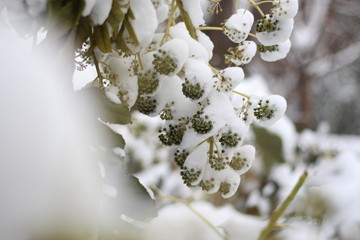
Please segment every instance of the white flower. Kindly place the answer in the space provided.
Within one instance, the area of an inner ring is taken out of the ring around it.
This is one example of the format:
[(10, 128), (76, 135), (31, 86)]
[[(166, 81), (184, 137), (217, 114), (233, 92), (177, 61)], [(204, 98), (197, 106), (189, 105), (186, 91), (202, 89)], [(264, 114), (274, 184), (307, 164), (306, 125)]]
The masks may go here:
[(260, 126), (267, 127), (272, 125), (281, 118), (285, 111), (287, 106), (286, 100), (281, 96), (277, 95), (270, 95), (268, 96), (251, 99), (253, 103), (251, 107), (256, 121)]
[(275, 0), (274, 3), (276, 5), (271, 11), (274, 16), (278, 19), (290, 19), (294, 18), (297, 13), (298, 9), (298, 0)]
[(130, 49), (132, 53), (138, 53), (141, 49), (145, 49), (151, 42), (156, 29), (157, 29), (158, 23), (156, 12), (151, 0), (130, 0), (130, 6), (131, 10), (134, 16), (134, 19), (130, 18), (129, 17), (129, 21), (133, 29), (139, 44), (136, 44), (131, 38), (126, 27), (123, 36), (125, 42), (128, 48)]
[(229, 164), (229, 165), (237, 174), (241, 175), (245, 173), (250, 169), (255, 158), (255, 148), (251, 145), (244, 145), (237, 149), (235, 153), (233, 155)]
[(221, 71), (215, 76), (214, 77), (215, 79), (213, 87), (219, 92), (229, 92), (235, 88), (244, 78), (244, 73), (241, 67), (228, 67)]
[(190, 19), (193, 26), (197, 27), (201, 25), (205, 24), (204, 16), (201, 5), (201, 0), (182, 0), (183, 7)]
[(236, 43), (239, 43), (243, 41), (247, 38), (252, 26), (254, 21), (254, 17), (252, 13), (249, 11), (245, 9), (238, 9), (236, 13), (231, 16), (226, 22), (223, 29), (224, 34), (228, 36), (230, 40)]
[(271, 46), (269, 46), (259, 45), (258, 48), (260, 52), (260, 56), (263, 60), (269, 62), (273, 62), (282, 59), (286, 57), (291, 47), (291, 43), (289, 39), (284, 42)]
[(184, 65), (185, 81), (182, 85), (182, 90), (183, 94), (191, 100), (197, 102), (202, 101), (208, 95), (212, 88), (212, 78), (213, 74), (211, 69), (208, 64), (201, 60), (193, 59), (189, 59)]
[(169, 76), (173, 76), (179, 72), (183, 66), (188, 56), (188, 49), (187, 45), (185, 41), (180, 39), (172, 39), (166, 43), (153, 54), (154, 58), (152, 63), (156, 71), (160, 74)]
[(165, 3), (164, 0), (151, 0), (153, 4), (156, 11), (157, 18), (158, 22), (159, 23), (163, 22), (167, 17), (169, 12), (169, 8), (168, 4)]
[(170, 35), (174, 38), (178, 38), (184, 40), (188, 46), (189, 52), (188, 56), (192, 58), (201, 59), (205, 61), (209, 61), (212, 57), (212, 53), (214, 45), (213, 44), (207, 35), (201, 32), (202, 31), (197, 31), (198, 39), (198, 41), (192, 38), (186, 28), (185, 23), (181, 22), (170, 28)]
[(256, 35), (259, 42), (266, 46), (269, 46), (284, 42), (285, 41), (289, 38), (291, 34), (293, 29), (294, 21), (293, 19), (279, 19), (274, 16), (270, 14), (266, 14), (262, 19), (259, 19), (256, 28)]
[(181, 174), (185, 184), (189, 185), (197, 185), (202, 180), (204, 173), (205, 166), (208, 158), (209, 144), (205, 143), (195, 148), (195, 150), (191, 152), (184, 162), (184, 166), (182, 171)]
[(236, 65), (241, 65), (248, 64), (256, 54), (257, 47), (254, 41), (243, 41), (237, 46), (233, 48), (231, 48), (227, 51), (231, 54), (225, 56), (227, 64), (231, 62)]

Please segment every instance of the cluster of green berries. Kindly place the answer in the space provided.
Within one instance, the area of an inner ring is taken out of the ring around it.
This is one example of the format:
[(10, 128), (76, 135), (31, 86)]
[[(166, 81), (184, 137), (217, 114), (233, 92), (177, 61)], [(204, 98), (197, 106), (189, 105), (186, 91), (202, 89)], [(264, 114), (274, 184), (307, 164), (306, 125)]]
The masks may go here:
[(216, 180), (213, 178), (210, 179), (202, 180), (199, 184), (199, 188), (200, 186), (202, 190), (205, 191), (209, 191), (215, 187), (214, 181)]
[(229, 193), (230, 192), (231, 184), (226, 182), (222, 182), (220, 185), (219, 192), (225, 195)]
[(149, 70), (145, 72), (144, 73), (140, 72), (137, 74), (138, 80), (138, 93), (141, 94), (151, 94), (155, 92), (158, 89), (159, 85), (159, 79), (157, 73), (151, 70)]
[(256, 29), (257, 32), (271, 32), (276, 31), (281, 29), (277, 26), (279, 21), (280, 20), (275, 19), (274, 21), (273, 16), (271, 13), (270, 15), (266, 15), (262, 17), (264, 18), (258, 20), (257, 22)]
[(219, 92), (228, 92), (232, 90), (233, 88), (233, 84), (231, 83), (231, 79), (224, 77), (222, 73), (220, 71), (216, 76), (217, 81), (216, 79), (214, 82), (213, 88), (217, 90)]
[(226, 26), (223, 26), (223, 33), (228, 36), (228, 38), (234, 42), (238, 42), (245, 38), (247, 34), (245, 31), (243, 32), (239, 30), (234, 28), (230, 28)]
[(157, 53), (153, 54), (154, 59), (152, 62), (152, 63), (154, 66), (155, 71), (160, 74), (167, 75), (174, 73), (177, 67), (176, 59), (170, 56), (166, 50), (159, 49)]
[(173, 118), (173, 116), (172, 111), (170, 107), (166, 107), (161, 111), (160, 116), (160, 118), (163, 120), (172, 120)]
[(219, 141), (220, 142), (222, 146), (231, 147), (236, 147), (241, 139), (241, 135), (240, 137), (238, 133), (232, 133), (232, 132), (230, 129), (228, 132), (221, 134)]
[(200, 83), (196, 83), (194, 84), (190, 83), (185, 77), (185, 81), (186, 82), (182, 83), (182, 91), (184, 95), (185, 96), (193, 100), (197, 100), (201, 98), (203, 96), (204, 92), (205, 91), (201, 88)]
[(184, 134), (186, 130), (186, 128), (182, 123), (175, 125), (169, 125), (169, 127), (168, 128), (164, 128), (159, 130), (160, 133), (159, 138), (162, 143), (167, 146), (176, 145), (180, 145), (181, 142)]
[(258, 103), (257, 107), (254, 108), (254, 116), (259, 120), (271, 119), (274, 115), (274, 110), (270, 108), (269, 104), (269, 100), (266, 100), (264, 104), (263, 100), (259, 100)]
[(157, 100), (154, 98), (150, 96), (139, 96), (136, 103), (137, 106), (137, 110), (142, 113), (146, 115), (148, 115), (155, 112), (155, 111), (157, 107)]
[(240, 170), (244, 168), (245, 167), (249, 167), (249, 164), (247, 158), (242, 158), (240, 153), (238, 152), (236, 153), (235, 153), (231, 160), (229, 164), (229, 166), (235, 170)]
[(208, 115), (204, 115), (204, 113), (203, 111), (199, 111), (192, 117), (191, 122), (191, 126), (194, 130), (196, 132), (200, 134), (205, 134), (209, 132), (210, 132), (213, 127), (213, 124)]
[(183, 180), (184, 184), (185, 184), (190, 187), (194, 181), (195, 182), (200, 176), (201, 172), (202, 171), (198, 170), (193, 169), (195, 168), (187, 169), (187, 167), (183, 167), (183, 169), (180, 173), (181, 176)]
[(263, 52), (270, 51), (268, 52), (278, 51), (279, 49), (278, 45), (277, 44), (275, 45), (269, 46), (265, 46), (261, 44), (259, 44), (257, 45), (257, 49), (259, 52)]
[[(239, 49), (239, 47), (231, 47), (227, 50), (229, 54), (225, 54), (225, 62), (226, 64), (230, 64), (232, 59), (235, 59), (239, 61), (248, 61), (251, 59), (248, 57), (244, 57), (243, 55), (244, 49)], [(239, 43), (242, 45), (243, 45), (243, 43)]]
[(174, 157), (175, 162), (182, 170), (184, 167), (184, 165), (185, 161), (189, 154), (190, 153), (184, 150), (179, 150), (179, 149), (175, 152)]
[(218, 171), (225, 169), (226, 165), (228, 165), (229, 161), (229, 158), (227, 156), (223, 156), (219, 154), (216, 154), (209, 158), (209, 163), (211, 168)]

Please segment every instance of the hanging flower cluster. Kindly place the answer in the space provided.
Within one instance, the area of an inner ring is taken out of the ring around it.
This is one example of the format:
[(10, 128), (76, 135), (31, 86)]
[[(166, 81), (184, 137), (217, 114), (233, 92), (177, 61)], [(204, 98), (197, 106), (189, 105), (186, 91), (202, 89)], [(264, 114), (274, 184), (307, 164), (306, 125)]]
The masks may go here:
[[(249, 33), (252, 25), (254, 21), (254, 17), (250, 11), (245, 9), (238, 9), (236, 13), (231, 16), (225, 23), (223, 27), (223, 31), (231, 40), (239, 45), (228, 50), (229, 54), (225, 55), (225, 59), (226, 63), (231, 63), (237, 65), (237, 66), (249, 63), (254, 56), (255, 56), (256, 50), (260, 52), (260, 56), (264, 61), (273, 62), (285, 58), (290, 49), (291, 45), (289, 38), (292, 32), (294, 21), (293, 19), (297, 12), (298, 8), (298, 0), (276, 0), (271, 1), (274, 7), (271, 9), (269, 14), (264, 14), (260, 8), (260, 5), (270, 1), (261, 1), (257, 3), (249, 1), (259, 12), (263, 18), (257, 20), (256, 28), (256, 35)], [(252, 41), (245, 41), (249, 34), (253, 37), (256, 37), (259, 43), (257, 45)]]
[[(205, 27), (204, 15), (201, 8), (200, 0), (105, 0), (68, 1), (58, 2), (41, 0), (41, 8), (33, 10), (47, 16), (49, 36), (57, 36), (75, 41), (78, 55), (83, 59), (81, 68), (88, 64), (95, 65), (98, 76), (93, 85), (102, 88), (109, 100), (117, 104), (122, 104), (130, 110), (135, 110), (150, 116), (158, 116), (165, 121), (159, 133), (159, 139), (164, 145), (175, 148), (174, 160), (181, 170), (182, 179), (186, 185), (200, 188), (210, 193), (219, 192), (225, 197), (231, 197), (236, 191), (240, 182), (240, 176), (249, 170), (255, 157), (255, 148), (250, 145), (242, 145), (251, 123), (256, 122), (262, 126), (268, 126), (274, 123), (285, 113), (286, 101), (280, 96), (275, 95), (262, 97), (250, 96), (234, 90), (244, 80), (244, 72), (239, 65), (248, 64), (258, 51), (264, 61), (274, 61), (285, 57), (291, 46), (289, 39), (293, 26), (293, 18), (297, 10), (297, 0), (274, 0), (270, 14), (263, 14), (259, 5), (270, 1), (258, 2), (249, 1), (260, 13), (263, 17), (257, 21), (256, 34), (250, 33), (255, 20), (253, 15), (249, 10), (240, 8), (219, 29), (232, 41), (239, 45), (229, 49), (229, 53), (225, 57), (225, 61), (233, 66), (218, 70), (210, 66), (209, 62), (212, 57), (213, 43), (201, 30), (211, 30), (212, 27)], [(220, 1), (211, 1), (210, 12), (216, 13), (221, 11)], [(241, 103), (234, 103), (233, 95), (242, 95)], [(256, 37), (260, 44), (248, 40), (249, 36)], [(69, 21), (69, 10), (74, 17)], [(15, 8), (8, 7), (10, 15)], [(23, 4), (18, 0), (17, 5)], [(34, 13), (25, 13), (29, 16)]]
[[(233, 90), (244, 80), (244, 73), (241, 67), (228, 67), (219, 71), (209, 65), (209, 61), (212, 57), (213, 43), (201, 30), (207, 27), (198, 27), (204, 23), (199, 0), (166, 1), (132, 0), (129, 7), (135, 17), (128, 21), (133, 27), (137, 42), (130, 38), (123, 41), (129, 51), (113, 52), (105, 54), (95, 51), (102, 72), (107, 71), (112, 72), (104, 89), (111, 100), (115, 102), (121, 102), (128, 107), (150, 116), (160, 116), (165, 122), (159, 133), (159, 139), (164, 145), (175, 148), (174, 160), (181, 170), (181, 175), (185, 184), (192, 187), (196, 186), (209, 193), (220, 192), (223, 197), (230, 197), (237, 191), (240, 181), (240, 176), (249, 170), (255, 157), (255, 148), (250, 145), (242, 145), (251, 123), (255, 121), (262, 126), (269, 126), (278, 120), (286, 110), (286, 101), (280, 96), (275, 95), (263, 97), (250, 96)], [(256, 46), (255, 42), (247, 40), (254, 21), (253, 14), (248, 10), (240, 9), (224, 23), (223, 32), (239, 46), (230, 49), (226, 59), (229, 64), (240, 65), (249, 63), (258, 49), (263, 59), (271, 60), (289, 50), (290, 44), (283, 43), (284, 37), (289, 38), (293, 24), (277, 17), (283, 2), (274, 2), (276, 5), (271, 14), (258, 21), (257, 32), (258, 40), (263, 44)], [(162, 31), (154, 33), (163, 17), (165, 10), (168, 17), (166, 28)], [(242, 104), (236, 106), (232, 101), (233, 94), (242, 94)], [(176, 22), (177, 10), (181, 14), (183, 22)], [(285, 14), (283, 8), (281, 15)]]

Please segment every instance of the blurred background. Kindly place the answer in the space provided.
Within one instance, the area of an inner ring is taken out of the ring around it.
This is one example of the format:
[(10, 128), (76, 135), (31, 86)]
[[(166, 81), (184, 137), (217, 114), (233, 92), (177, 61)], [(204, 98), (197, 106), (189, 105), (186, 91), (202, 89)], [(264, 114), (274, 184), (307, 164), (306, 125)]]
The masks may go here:
[[(360, 77), (359, 73), (360, 55), (360, 34), (358, 30), (360, 25), (360, 2), (356, 0), (299, 0), (299, 10), (295, 19), (294, 30), (291, 38), (292, 48), (287, 57), (283, 60), (272, 63), (262, 61), (258, 55), (250, 64), (243, 66), (247, 76), (257, 74), (263, 75), (270, 89), (274, 92), (282, 95), (288, 100), (288, 107), (287, 114), (296, 125), (298, 131), (306, 128), (315, 129), (322, 123), (327, 123), (332, 133), (343, 134), (360, 134), (360, 121), (355, 120), (360, 117), (360, 106), (358, 102), (358, 96), (360, 92)], [(223, 55), (232, 44), (225, 35), (222, 35), (215, 31), (208, 32), (215, 45), (212, 63), (220, 68), (225, 66)], [(216, 15), (208, 15), (208, 22), (210, 26), (218, 26), (234, 12), (235, 1), (223, 0), (221, 4), (222, 12)], [(248, 4), (246, 0), (239, 0), (239, 6), (246, 7)], [(271, 4), (263, 4), (265, 13), (271, 8)], [(254, 18), (260, 18), (259, 14)]]
[[(186, 207), (173, 201), (157, 199), (157, 210), (147, 193), (156, 188), (163, 194), (185, 200), (216, 226), (228, 220), (236, 224), (227, 230), (236, 229), (232, 239), (254, 240), (275, 208), (284, 200), (305, 170), (309, 173), (308, 179), (284, 215), (273, 239), (280, 240), (358, 240), (360, 235), (360, 108), (358, 99), (360, 92), (360, 0), (299, 0), (299, 9), (291, 38), (292, 48), (285, 59), (272, 63), (262, 61), (258, 54), (249, 65), (243, 66), (246, 78), (240, 85), (245, 93), (262, 95), (277, 94), (284, 96), (289, 104), (286, 114), (276, 125), (266, 129), (253, 126), (245, 144), (253, 144), (256, 148), (256, 159), (250, 171), (243, 175), (239, 189), (234, 196), (224, 200), (219, 193), (208, 195), (199, 189), (190, 189), (183, 184), (179, 169), (174, 162), (174, 149), (163, 146), (158, 139), (158, 132), (163, 122), (159, 117), (151, 118), (136, 112), (132, 113), (131, 124), (117, 126), (116, 131), (122, 134), (121, 145), (126, 144), (124, 150), (118, 150), (119, 159), (110, 159), (102, 146), (88, 153), (87, 140), (98, 139), (83, 133), (91, 132), (93, 126), (75, 131), (88, 118), (80, 111), (79, 124), (73, 124), (74, 112), (68, 112), (72, 99), (62, 106), (55, 90), (47, 90), (41, 81), (57, 76), (70, 88), (70, 77), (61, 72), (45, 72), (42, 78), (30, 75), (48, 68), (49, 59), (36, 65), (27, 64), (34, 60), (31, 55), (25, 59), (22, 54), (30, 52), (32, 39), (28, 39), (24, 50), (13, 40), (19, 37), (0, 18), (0, 26), (6, 25), (6, 31), (2, 32), (1, 66), (13, 65), (4, 72), (1, 82), (0, 106), (5, 116), (13, 114), (15, 121), (10, 118), (1, 120), (0, 183), (2, 217), (0, 221), (0, 234), (15, 232), (7, 224), (11, 215), (22, 227), (25, 209), (27, 220), (32, 221), (42, 210), (44, 216), (52, 216), (42, 207), (54, 201), (39, 193), (53, 189), (50, 180), (59, 169), (68, 174), (57, 176), (61, 189), (69, 189), (69, 193), (63, 195), (62, 207), (56, 210), (69, 209), (64, 225), (72, 225), (72, 221), (66, 221), (78, 213), (72, 209), (82, 210), (91, 215), (89, 198), (94, 194), (106, 195), (105, 201), (101, 201), (106, 217), (114, 218), (115, 226), (109, 223), (108, 236), (100, 239), (193, 239), (199, 240), (219, 239), (210, 228)], [(150, 202), (151, 218), (158, 211), (158, 217), (148, 225), (149, 232), (145, 236), (126, 236), (127, 230), (139, 227), (130, 219), (124, 219), (125, 210), (137, 209), (140, 205), (146, 207), (145, 202)], [(233, 44), (220, 31), (206, 31), (214, 43), (214, 56), (210, 64), (220, 69), (226, 68), (224, 55)], [(215, 15), (205, 14), (207, 25), (217, 27), (234, 13), (236, 4), (231, 0), (221, 0), (220, 4), (222, 11)], [(61, 139), (64, 149), (50, 148), (49, 153), (61, 167), (46, 167), (48, 156), (29, 155), (29, 149), (37, 153), (50, 146), (49, 139)], [(94, 79), (94, 68), (89, 68), (92, 74), (75, 71), (75, 86), (79, 81), (88, 82)], [(102, 145), (109, 140), (108, 150), (119, 143), (106, 135), (93, 145)], [(27, 102), (29, 107), (27, 123), (23, 125), (23, 99), (34, 99)], [(39, 143), (28, 144), (39, 132), (44, 133)], [(248, 7), (248, 0), (238, 0), (237, 5), (242, 8)], [(202, 0), (204, 12), (214, 0)], [(31, 130), (26, 139), (22, 137), (21, 129)], [(133, 173), (139, 180), (121, 178)], [(262, 4), (264, 12), (268, 12), (272, 4)], [(50, 115), (58, 120), (43, 123)], [(21, 92), (23, 78), (29, 80)], [(17, 73), (19, 66), (26, 66), (25, 71)], [(14, 151), (18, 155), (16, 162), (11, 157)], [(101, 168), (107, 170), (106, 177), (102, 176)], [(32, 105), (39, 114), (31, 114)], [(44, 111), (41, 104), (49, 106), (49, 110)], [(48, 126), (53, 131), (44, 131), (44, 126)], [(52, 101), (62, 107), (53, 108)], [(7, 134), (15, 137), (10, 143)], [(49, 219), (40, 217), (40, 224)], [(91, 230), (97, 233), (98, 229), (90, 225)], [(251, 7), (256, 19), (260, 17)], [(27, 147), (18, 152), (19, 145)], [(85, 84), (79, 84), (74, 88), (79, 89)], [(138, 182), (147, 187), (146, 192)], [(67, 62), (74, 67), (72, 59)], [(97, 107), (104, 110), (105, 104)], [(27, 196), (32, 196), (30, 205)], [(31, 189), (39, 189), (37, 194)], [(93, 166), (98, 161), (100, 166)], [(49, 182), (43, 186), (39, 183)], [(48, 240), (52, 238), (35, 238)], [(62, 118), (71, 119), (67, 122)]]

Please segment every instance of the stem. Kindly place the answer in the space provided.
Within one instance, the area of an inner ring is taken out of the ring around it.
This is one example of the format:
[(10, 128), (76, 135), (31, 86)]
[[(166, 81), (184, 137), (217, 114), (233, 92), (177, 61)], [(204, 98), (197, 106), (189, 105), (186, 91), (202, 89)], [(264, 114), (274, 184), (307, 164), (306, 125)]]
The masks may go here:
[(271, 3), (275, 4), (275, 2), (270, 0), (263, 0), (265, 1), (261, 1), (255, 4), (258, 5), (266, 3)]
[(213, 144), (214, 144), (218, 154), (220, 154), (219, 148), (217, 144), (216, 145), (216, 141), (214, 137), (212, 135), (211, 140)]
[(212, 69), (213, 73), (217, 75), (218, 73), (219, 75), (219, 71), (215, 68), (209, 64), (209, 67)]
[(192, 22), (188, 14), (185, 10), (183, 6), (182, 0), (176, 0), (178, 7), (179, 7), (180, 13), (187, 29), (190, 35), (193, 39), (198, 40), (198, 35), (197, 37), (196, 29), (192, 23)]
[(240, 92), (233, 90), (232, 92), (247, 98), (250, 99), (250, 96)]
[(197, 144), (196, 147), (197, 147), (201, 145), (205, 142), (209, 140), (209, 138), (206, 138), (206, 139)]
[(248, 35), (254, 38), (258, 38), (257, 37), (255, 34), (251, 33), (248, 34)]
[(236, 13), (239, 7), (239, 0), (235, 0), (235, 13)]
[(206, 224), (220, 237), (225, 240), (229, 239), (223, 234), (207, 219), (202, 215), (188, 203), (180, 199), (169, 195), (165, 195), (160, 192), (160, 190), (155, 187), (150, 188), (154, 190), (158, 193), (158, 197), (162, 199), (166, 199), (182, 205), (186, 207), (191, 211), (197, 216)]
[(259, 236), (258, 240), (263, 240), (266, 238), (276, 225), (277, 220), (279, 219), (293, 200), (300, 189), (304, 183), (307, 177), (307, 171), (305, 171), (301, 176), (296, 184), (290, 193), (285, 200), (280, 206), (279, 208), (274, 211), (272, 215), (266, 228), (262, 231), (260, 236)]
[(257, 3), (256, 3), (252, 0), (248, 0), (248, 1), (251, 5), (255, 7), (255, 9), (259, 12), (262, 17), (264, 17), (264, 15), (265, 15), (261, 9), (258, 5)]
[(103, 84), (103, 77), (100, 70), (99, 65), (99, 63), (95, 55), (95, 53), (92, 54), (94, 61), (94, 63), (96, 70), (99, 80), (99, 84), (102, 88)]
[(141, 70), (143, 70), (143, 66), (141, 58), (140, 53), (138, 53), (135, 55), (137, 59)]
[(214, 27), (209, 26), (205, 27), (198, 27), (199, 30), (216, 30), (223, 31), (223, 28), (221, 27)]
[(175, 0), (172, 0), (171, 5), (171, 7), (169, 17), (167, 23), (165, 32), (160, 45), (163, 45), (170, 36), (169, 32), (171, 24), (173, 23), (174, 14), (176, 10), (177, 6), (176, 4), (175, 6)]

